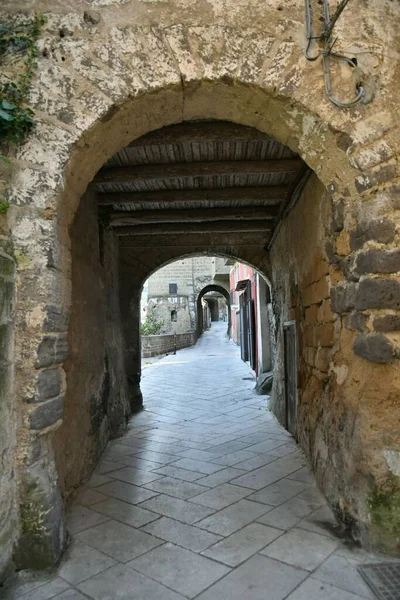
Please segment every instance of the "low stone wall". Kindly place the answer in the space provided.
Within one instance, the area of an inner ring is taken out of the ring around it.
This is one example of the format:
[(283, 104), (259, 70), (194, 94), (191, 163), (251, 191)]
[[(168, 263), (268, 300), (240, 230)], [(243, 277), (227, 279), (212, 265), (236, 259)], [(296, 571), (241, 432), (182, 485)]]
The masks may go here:
[(142, 344), (142, 357), (145, 358), (171, 352), (176, 348), (177, 350), (191, 346), (195, 344), (197, 339), (195, 332), (186, 332), (188, 333), (176, 334), (168, 334), (158, 335), (142, 336), (141, 340)]

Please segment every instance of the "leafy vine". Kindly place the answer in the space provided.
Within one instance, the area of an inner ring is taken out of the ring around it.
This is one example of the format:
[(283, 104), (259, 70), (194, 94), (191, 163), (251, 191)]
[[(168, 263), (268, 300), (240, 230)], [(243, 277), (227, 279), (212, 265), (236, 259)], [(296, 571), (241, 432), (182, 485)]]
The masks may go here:
[[(37, 57), (38, 53), (37, 42), (42, 27), (46, 20), (43, 15), (36, 14), (32, 19), (19, 18), (7, 23), (0, 23), (0, 64), (14, 55), (22, 61), (22, 67), (18, 76), (14, 79), (3, 73), (0, 83), (0, 145), (3, 149), (7, 149), (10, 143), (20, 144), (25, 140), (34, 126), (34, 111), (25, 105), (28, 90), (37, 65)], [(0, 155), (1, 159), (6, 160), (4, 156)]]

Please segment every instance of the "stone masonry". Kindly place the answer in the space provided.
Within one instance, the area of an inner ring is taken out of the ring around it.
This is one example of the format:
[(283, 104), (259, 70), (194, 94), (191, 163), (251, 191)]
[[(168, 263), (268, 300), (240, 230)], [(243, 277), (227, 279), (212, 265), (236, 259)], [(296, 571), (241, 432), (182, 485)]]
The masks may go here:
[[(141, 407), (139, 317), (141, 285), (150, 274), (167, 262), (198, 253), (231, 257), (251, 265), (272, 282), (277, 364), (273, 395), (273, 410), (282, 420), (282, 323), (295, 318), (298, 338), (298, 439), (331, 506), (359, 542), (399, 554), (400, 459), (399, 282), (399, 70), (394, 56), (399, 42), (400, 14), (396, 2), (352, 0), (336, 29), (337, 45), (357, 57), (356, 70), (342, 64), (332, 71), (332, 87), (345, 98), (352, 96), (356, 79), (368, 90), (368, 102), (343, 110), (330, 103), (325, 94), (321, 61), (309, 63), (304, 58), (304, 2), (300, 0), (194, 0), (155, 1), (137, 0), (73, 0), (69, 2), (4, 0), (1, 7), (7, 15), (38, 9), (48, 17), (39, 42), (39, 63), (28, 101), (36, 111), (37, 127), (25, 144), (15, 150), (10, 164), (1, 164), (1, 188), (10, 207), (1, 233), (2, 293), (5, 297), (1, 325), (2, 367), (0, 436), (5, 475), (0, 479), (0, 568), (54, 565), (65, 546), (64, 510), (69, 498), (89, 476), (108, 440), (123, 433), (131, 412)], [(120, 247), (109, 231), (100, 244), (93, 190), (89, 186), (98, 170), (119, 150), (146, 133), (174, 123), (208, 119), (231, 121), (266, 133), (296, 152), (314, 172), (293, 210), (284, 216), (269, 248), (235, 234), (172, 235), (163, 247), (153, 235), (146, 249)]]

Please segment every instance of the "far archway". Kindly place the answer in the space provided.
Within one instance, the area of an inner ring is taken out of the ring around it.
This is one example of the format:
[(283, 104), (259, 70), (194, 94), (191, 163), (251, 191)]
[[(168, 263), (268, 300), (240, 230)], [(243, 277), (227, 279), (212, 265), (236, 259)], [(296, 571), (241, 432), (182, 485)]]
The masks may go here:
[(227, 304), (227, 335), (230, 335), (231, 331), (231, 319), (230, 300), (230, 296), (228, 291), (223, 287), (219, 285), (212, 284), (204, 287), (199, 294), (197, 298), (197, 335), (201, 335), (204, 329), (204, 324), (202, 306), (202, 299), (204, 295), (210, 292), (217, 292), (221, 294), (225, 299)]

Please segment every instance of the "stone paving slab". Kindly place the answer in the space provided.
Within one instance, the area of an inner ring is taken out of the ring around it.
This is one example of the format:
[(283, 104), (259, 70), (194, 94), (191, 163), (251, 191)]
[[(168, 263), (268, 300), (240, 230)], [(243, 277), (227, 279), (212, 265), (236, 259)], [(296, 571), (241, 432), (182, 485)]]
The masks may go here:
[(349, 548), (340, 537), (340, 529), (320, 492), (304, 457), (295, 442), (267, 409), (267, 397), (255, 395), (253, 378), (247, 365), (240, 360), (239, 349), (226, 338), (224, 325), (216, 323), (195, 345), (146, 367), (142, 387), (146, 409), (131, 419), (126, 435), (110, 442), (92, 477), (81, 489), (67, 519), (72, 543), (59, 568), (51, 573), (19, 572), (5, 589), (6, 599), (43, 600), (184, 600), (373, 600), (373, 595), (357, 571), (357, 565), (383, 559), (358, 549)]

